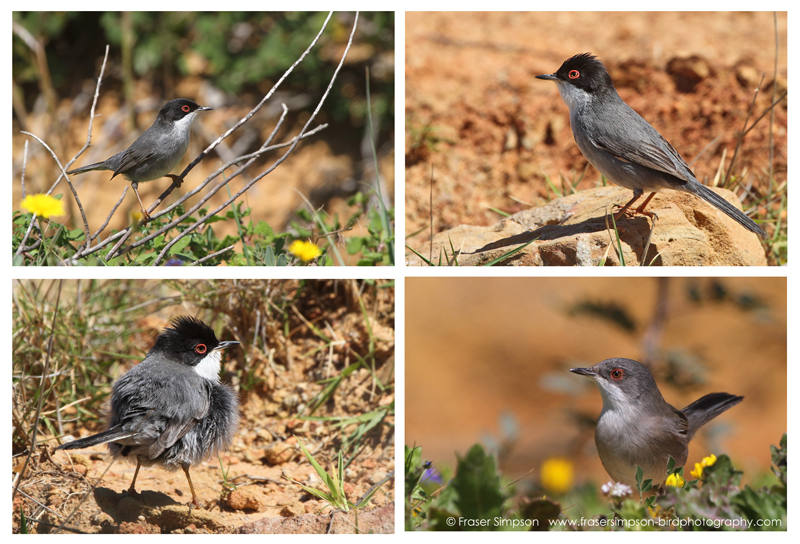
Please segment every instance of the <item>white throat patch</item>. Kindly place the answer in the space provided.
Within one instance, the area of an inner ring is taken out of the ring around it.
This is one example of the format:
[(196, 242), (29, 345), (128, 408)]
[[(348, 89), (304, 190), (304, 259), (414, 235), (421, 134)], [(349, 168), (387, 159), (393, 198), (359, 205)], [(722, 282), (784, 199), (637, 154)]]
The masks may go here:
[(194, 367), (195, 372), (202, 377), (211, 381), (218, 382), (220, 370), (221, 354), (219, 350), (213, 350), (208, 354), (196, 365)]

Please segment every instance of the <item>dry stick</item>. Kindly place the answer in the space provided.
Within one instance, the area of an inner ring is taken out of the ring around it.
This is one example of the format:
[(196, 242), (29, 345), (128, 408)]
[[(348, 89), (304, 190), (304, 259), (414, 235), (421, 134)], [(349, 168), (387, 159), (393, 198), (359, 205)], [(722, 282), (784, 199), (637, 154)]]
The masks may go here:
[(23, 161), (21, 175), (21, 184), (22, 198), (25, 199), (26, 195), (25, 179), (27, 163), (28, 149), (28, 140), (25, 140), (24, 145), (23, 157)]
[[(222, 188), (245, 171), (259, 155), (278, 148), (290, 146), (294, 139), (287, 143), (265, 148), (251, 154), (240, 157), (228, 163), (214, 173), (201, 185), (204, 186), (217, 177), (226, 169), (244, 159), (248, 159), (248, 162), (241, 166), (207, 193), (199, 202), (190, 208), (182, 215), (154, 232), (126, 247), (119, 249), (122, 244), (130, 237), (130, 231), (105, 255), (108, 260), (124, 252), (129, 251), (146, 243), (152, 239), (168, 231), (198, 210)], [(302, 136), (303, 139), (327, 127), (327, 125), (322, 125)], [(214, 213), (204, 216), (203, 222), (208, 220)]]
[[(101, 71), (99, 75), (91, 111), (87, 140), (84, 146), (72, 160), (67, 163), (66, 169), (89, 147), (91, 140), (91, 136), (94, 114), (99, 94), (99, 89), (107, 60), (109, 49), (107, 44), (103, 63), (101, 67)], [(88, 236), (88, 224), (80, 202), (73, 186), (68, 182), (75, 197), (84, 220), (87, 235), (86, 248), (90, 243)], [(62, 174), (60, 174), (56, 181), (46, 194), (49, 195), (53, 192), (62, 179)], [(18, 249), (17, 255), (19, 255), (23, 248), (31, 229), (29, 228)], [(23, 168), (23, 197), (25, 192), (24, 179), (24, 165)], [(27, 140), (25, 146), (26, 157), (27, 155)], [(62, 169), (63, 176), (66, 176), (65, 169)], [(36, 219), (35, 213), (31, 223)]]
[(358, 21), (358, 12), (356, 12), (354, 22), (348, 42), (345, 50), (326, 90), (314, 111), (288, 150), (268, 169), (252, 180), (223, 204), (209, 214), (186, 229), (166, 245), (152, 265), (158, 265), (173, 245), (179, 240), (194, 230), (206, 221), (210, 217), (215, 215), (228, 206), (257, 182), (280, 165), (291, 154), (310, 125), (316, 117), (330, 92), (352, 44)]
[(234, 249), (235, 245), (231, 245), (221, 250), (206, 256), (191, 263), (190, 262), (190, 266), (195, 266), (203, 263), (204, 262), (233, 249)]
[[(109, 45), (107, 45), (105, 51), (103, 62), (101, 66), (101, 70), (98, 76), (97, 82), (90, 112), (89, 125), (87, 131), (87, 138), (85, 144), (73, 158), (73, 159), (68, 162), (66, 166), (68, 168), (90, 147), (93, 127), (93, 122), (95, 115), (96, 106), (99, 99), (99, 92), (109, 52)], [(60, 181), (61, 177), (58, 178), (47, 194), (51, 194)]]
[[(199, 162), (199, 160), (215, 147), (246, 122), (259, 110), (300, 62), (308, 55), (323, 33), (332, 15), (330, 11), (319, 32), (308, 47), (298, 59), (283, 75), (259, 103), (256, 107), (252, 109), (249, 113), (205, 149), (197, 159), (196, 159), (181, 173), (180, 178), (183, 179), (190, 169)], [(123, 237), (106, 256), (106, 259), (111, 259), (118, 255), (119, 247), (125, 242), (132, 232), (132, 228), (129, 228), (116, 234)], [(192, 192), (180, 199), (175, 205), (178, 205), (191, 195), (196, 194)], [(173, 221), (168, 228), (174, 226), (179, 221)], [(169, 187), (165, 196), (171, 193), (172, 187)], [(156, 218), (167, 212), (167, 209), (163, 213), (155, 216)], [(99, 248), (97, 247), (91, 249), (91, 253)], [(88, 249), (83, 255), (90, 253)]]
[[(35, 412), (29, 451), (26, 457), (20, 474), (26, 474), (27, 467), (35, 451), (37, 443), (37, 435), (38, 427), (42, 410), (43, 400), (45, 396), (45, 381), (49, 373), (50, 362), (52, 355), (55, 331), (59, 308), (61, 292), (62, 292), (63, 280), (59, 280), (50, 333), (43, 370), (41, 374), (41, 378), (37, 408)], [(12, 493), (12, 503), (22, 481), (20, 478)]]
[[(285, 72), (270, 90), (254, 108), (227, 131), (213, 142), (194, 160), (186, 167), (179, 177), (183, 179), (195, 165), (199, 163), (201, 159), (220, 144), (224, 140), (254, 116), (272, 96), (277, 90), (286, 78), (292, 73), (295, 68), (310, 52), (318, 41), (325, 29), (332, 15), (330, 11), (319, 32), (303, 53)], [(180, 198), (172, 207), (179, 205), (195, 193), (194, 191)], [(162, 196), (166, 197), (171, 193), (174, 187), (172, 185)], [(154, 216), (158, 217), (164, 213)], [(172, 208), (168, 208), (165, 213)]]
[[(35, 224), (38, 224), (36, 220), (37, 218), (37, 213), (34, 213), (24, 236), (15, 254), (15, 258), (21, 254), (25, 250), (33, 249), (33, 247), (25, 249), (25, 244)], [(23, 199), (25, 196), (25, 174), (27, 163), (28, 140), (25, 140), (24, 148), (22, 172), (21, 180)]]
[[(254, 159), (264, 153), (277, 149), (290, 146), (293, 140), (288, 142), (265, 148), (254, 153), (237, 158), (227, 163), (205, 181), (201, 185), (202, 187), (222, 173), (227, 168), (244, 160)], [(125, 229), (110, 236), (105, 240), (92, 247), (86, 249), (77, 257), (85, 257), (101, 249), (107, 245), (124, 237), (126, 240), (130, 235), (130, 229)], [(143, 239), (139, 240), (128, 249), (132, 249), (169, 230), (201, 206), (208, 199), (204, 198), (198, 206), (192, 208), (192, 210)], [(303, 138), (309, 137), (326, 128), (329, 125), (325, 124), (315, 128), (304, 135)], [(165, 210), (155, 215), (155, 217), (159, 217), (176, 205), (176, 203)], [(230, 178), (237, 176), (241, 173), (238, 169)], [(248, 166), (253, 161), (250, 160), (242, 169)], [(191, 194), (195, 194), (197, 190), (196, 188)]]
[[(248, 167), (259, 156), (263, 153), (291, 145), (291, 141), (287, 143), (281, 144), (271, 147), (269, 145), (276, 136), (278, 131), (284, 122), (289, 110), (284, 103), (281, 103), (282, 112), (276, 124), (271, 133), (256, 153), (239, 157), (228, 163), (219, 169), (196, 188), (185, 195), (175, 203), (167, 207), (160, 215), (167, 213), (201, 190), (231, 165), (247, 161), (242, 167)], [(228, 181), (232, 180), (235, 175), (229, 177)], [(205, 198), (202, 201), (203, 203), (209, 199)]]
[(114, 206), (104, 222), (98, 230), (92, 235), (91, 240), (95, 240), (99, 235), (106, 227), (109, 223), (112, 217), (125, 198), (127, 192), (128, 186), (126, 185), (120, 198)]
[(58, 159), (56, 155), (48, 145), (38, 137), (31, 133), (22, 130), (21, 133), (31, 136), (35, 139), (48, 150), (61, 171), (68, 184), (69, 187), (72, 192), (78, 206), (83, 221), (87, 247), (90, 242), (90, 234), (88, 224), (85, 213), (79, 198), (71, 182), (67, 176), (66, 171)]

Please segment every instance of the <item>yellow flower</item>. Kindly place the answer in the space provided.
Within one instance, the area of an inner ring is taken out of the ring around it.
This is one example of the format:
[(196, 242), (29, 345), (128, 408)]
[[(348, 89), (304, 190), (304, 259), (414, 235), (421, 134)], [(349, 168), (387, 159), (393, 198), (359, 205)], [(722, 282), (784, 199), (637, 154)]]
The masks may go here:
[(696, 479), (701, 479), (703, 474), (703, 468), (711, 466), (718, 460), (714, 454), (704, 458), (701, 463), (695, 463), (695, 469), (690, 472), (691, 476), (692, 476)]
[(60, 200), (46, 194), (28, 195), (22, 202), (20, 206), (24, 209), (47, 219), (53, 216), (60, 216), (65, 214), (64, 204)]
[(541, 482), (544, 488), (548, 491), (555, 494), (561, 494), (567, 491), (572, 487), (574, 476), (573, 464), (567, 459), (555, 457), (545, 460), (541, 468)]
[(666, 480), (665, 484), (669, 486), (678, 487), (683, 487), (685, 482), (684, 478), (678, 475), (673, 473), (674, 474), (670, 474)]
[(295, 240), (288, 248), (290, 252), (305, 262), (308, 262), (320, 256), (322, 252), (317, 245), (309, 241)]

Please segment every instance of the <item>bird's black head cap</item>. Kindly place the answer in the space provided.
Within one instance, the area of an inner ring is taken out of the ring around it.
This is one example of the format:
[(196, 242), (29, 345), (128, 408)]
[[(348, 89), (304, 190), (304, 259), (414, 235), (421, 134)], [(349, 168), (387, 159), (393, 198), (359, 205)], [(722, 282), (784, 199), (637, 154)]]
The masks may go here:
[(611, 79), (607, 71), (601, 61), (590, 53), (582, 53), (572, 57), (564, 62), (555, 74), (558, 80), (564, 81), (584, 90), (591, 94), (601, 94), (602, 92), (610, 90), (616, 92)]
[(184, 98), (179, 98), (167, 102), (162, 108), (159, 113), (159, 117), (169, 121), (177, 121), (198, 110), (203, 111), (212, 109), (210, 108), (201, 106), (192, 100)]
[(183, 316), (177, 318), (166, 328), (162, 332), (148, 355), (159, 353), (170, 356), (172, 360), (191, 366), (196, 365), (210, 353), (216, 349), (220, 344), (212, 328), (196, 318), (189, 316)]

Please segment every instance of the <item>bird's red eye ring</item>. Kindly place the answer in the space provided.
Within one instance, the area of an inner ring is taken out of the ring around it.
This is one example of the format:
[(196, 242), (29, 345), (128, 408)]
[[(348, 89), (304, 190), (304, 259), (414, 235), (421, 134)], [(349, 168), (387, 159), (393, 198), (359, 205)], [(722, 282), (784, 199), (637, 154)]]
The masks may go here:
[(190, 106), (188, 105), (184, 105), (181, 107), (182, 111), (183, 111), (187, 113), (190, 111)]
[(568, 73), (568, 77), (571, 79), (577, 79), (579, 76), (580, 78), (580, 72), (577, 70), (572, 70)]
[(624, 374), (623, 370), (619, 368), (614, 368), (610, 373), (611, 378), (615, 381), (619, 381), (623, 378)]
[(198, 344), (194, 349), (196, 353), (201, 354), (205, 354), (207, 351), (207, 346), (204, 344)]

